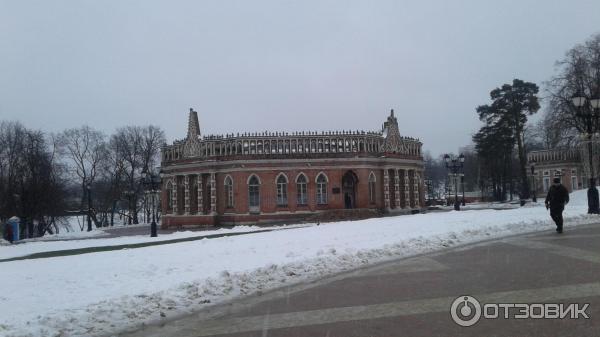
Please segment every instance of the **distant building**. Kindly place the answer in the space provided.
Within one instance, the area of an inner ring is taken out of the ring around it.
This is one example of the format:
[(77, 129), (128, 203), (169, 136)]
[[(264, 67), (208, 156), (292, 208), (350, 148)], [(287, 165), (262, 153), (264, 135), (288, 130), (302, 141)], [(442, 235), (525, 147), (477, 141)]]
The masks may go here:
[(580, 151), (577, 149), (549, 149), (551, 150), (532, 151), (527, 154), (527, 157), (530, 168), (532, 164), (535, 164), (535, 171), (533, 175), (535, 183), (535, 189), (537, 193), (543, 193), (547, 192), (552, 183), (553, 178), (557, 177), (561, 178), (561, 182), (570, 192), (581, 189), (587, 188), (587, 182), (580, 156)]
[(197, 113), (190, 108), (187, 138), (162, 148), (162, 226), (228, 225), (327, 219), (374, 216), (383, 212), (396, 213), (419, 212), (424, 205), (422, 142), (416, 139), (400, 136), (397, 119), (392, 111), (380, 132), (354, 131), (314, 132), (297, 132), (289, 133), (275, 132), (232, 134), (221, 136), (201, 136)]

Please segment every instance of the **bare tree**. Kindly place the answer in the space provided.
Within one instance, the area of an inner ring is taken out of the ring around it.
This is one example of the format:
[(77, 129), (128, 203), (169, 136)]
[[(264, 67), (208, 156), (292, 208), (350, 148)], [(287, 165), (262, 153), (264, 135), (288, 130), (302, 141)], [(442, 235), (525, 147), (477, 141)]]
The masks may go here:
[[(546, 83), (546, 90), (549, 96), (547, 118), (567, 129), (574, 129), (580, 133), (584, 133), (588, 132), (586, 121), (573, 105), (571, 99), (575, 95), (582, 95), (588, 98), (588, 103), (581, 109), (586, 110), (592, 109), (589, 103), (589, 98), (600, 96), (600, 33), (593, 36), (582, 44), (577, 45), (568, 51), (564, 59), (557, 62), (557, 74)], [(595, 124), (592, 129), (599, 130), (599, 125)]]
[(129, 126), (118, 129), (111, 139), (111, 144), (113, 144), (117, 150), (117, 154), (123, 162), (124, 166), (123, 171), (126, 187), (128, 191), (128, 207), (131, 221), (136, 224), (139, 222), (138, 217), (140, 196), (142, 193), (141, 172), (145, 169), (151, 170), (157, 164), (161, 146), (165, 143), (165, 136), (163, 131), (159, 127), (151, 126)]
[(112, 226), (114, 225), (114, 217), (117, 210), (118, 203), (122, 196), (126, 185), (125, 176), (125, 162), (119, 149), (119, 144), (113, 136), (107, 146), (107, 159), (102, 166), (96, 189), (97, 191), (96, 195), (101, 205), (100, 209), (103, 213), (103, 223)]
[(538, 140), (540, 144), (534, 148), (528, 147), (529, 150), (539, 149), (568, 148), (576, 147), (579, 143), (579, 134), (576, 128), (570, 127), (565, 127), (561, 119), (556, 117), (555, 113), (547, 112), (544, 116), (536, 125), (529, 130), (529, 140), (534, 138)]
[(65, 191), (60, 166), (56, 165), (54, 146), (49, 146), (45, 135), (40, 131), (28, 130), (18, 122), (0, 122), (0, 220), (15, 214), (22, 219), (22, 231), (24, 236), (31, 237), (43, 234), (51, 229), (55, 218), (61, 215), (64, 209)]
[(105, 136), (102, 132), (95, 130), (88, 126), (83, 126), (79, 128), (65, 130), (59, 137), (61, 147), (65, 156), (70, 164), (69, 166), (74, 176), (78, 178), (78, 182), (81, 188), (81, 197), (80, 208), (83, 209), (87, 192), (86, 185), (91, 185), (95, 182), (103, 163), (107, 157), (107, 149), (105, 140)]

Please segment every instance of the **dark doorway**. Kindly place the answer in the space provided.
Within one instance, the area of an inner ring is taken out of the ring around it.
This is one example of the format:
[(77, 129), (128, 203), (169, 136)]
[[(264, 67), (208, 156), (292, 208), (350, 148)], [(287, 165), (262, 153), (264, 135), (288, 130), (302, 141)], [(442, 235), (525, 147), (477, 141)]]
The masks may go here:
[(356, 188), (358, 181), (358, 179), (355, 173), (351, 171), (347, 171), (342, 178), (342, 190), (344, 198), (344, 207), (347, 209), (351, 209), (356, 208)]

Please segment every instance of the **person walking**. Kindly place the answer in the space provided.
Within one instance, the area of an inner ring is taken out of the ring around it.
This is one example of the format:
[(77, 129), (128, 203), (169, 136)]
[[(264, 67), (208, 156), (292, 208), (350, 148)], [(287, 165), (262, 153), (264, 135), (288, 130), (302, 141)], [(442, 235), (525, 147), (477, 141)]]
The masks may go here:
[(566, 204), (569, 202), (569, 193), (567, 189), (560, 183), (560, 178), (556, 177), (553, 181), (553, 185), (549, 189), (545, 201), (546, 208), (550, 210), (550, 214), (557, 227), (556, 230), (559, 234), (563, 232), (563, 218), (562, 213)]

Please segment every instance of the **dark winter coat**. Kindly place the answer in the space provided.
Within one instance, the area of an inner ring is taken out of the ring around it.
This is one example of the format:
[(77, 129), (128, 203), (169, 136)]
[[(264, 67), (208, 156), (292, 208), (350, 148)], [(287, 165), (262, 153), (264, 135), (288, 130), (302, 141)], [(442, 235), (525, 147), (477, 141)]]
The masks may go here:
[(567, 189), (561, 184), (557, 185), (552, 185), (549, 189), (545, 202), (546, 205), (553, 209), (563, 209), (565, 204), (569, 203), (569, 193)]

